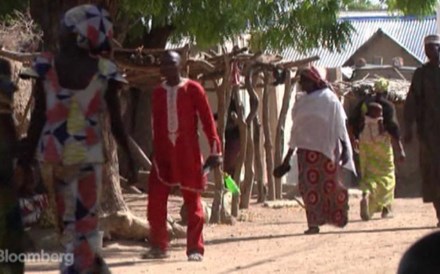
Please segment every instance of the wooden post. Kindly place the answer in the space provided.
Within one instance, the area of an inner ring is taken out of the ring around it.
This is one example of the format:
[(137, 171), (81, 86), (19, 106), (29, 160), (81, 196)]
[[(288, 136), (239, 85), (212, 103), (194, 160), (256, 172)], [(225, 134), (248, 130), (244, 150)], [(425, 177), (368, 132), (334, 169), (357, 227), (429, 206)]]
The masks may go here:
[(253, 123), (254, 153), (255, 175), (255, 181), (257, 182), (258, 190), (258, 198), (257, 203), (261, 203), (265, 202), (266, 198), (266, 188), (264, 184), (263, 173), (263, 164), (261, 142), (261, 124), (258, 114), (254, 119)]
[(266, 69), (264, 72), (264, 81), (263, 106), (263, 126), (265, 141), (264, 145), (266, 154), (266, 165), (268, 188), (268, 200), (275, 200), (275, 189), (273, 173), (274, 166), (273, 159), (273, 148), (270, 123), (269, 98), (270, 87), (269, 89), (270, 81), (270, 74)]
[[(235, 172), (233, 178), (238, 185), (241, 186), (241, 172), (246, 158), (247, 140), (247, 128), (244, 115), (244, 108), (241, 100), (239, 94), (239, 86), (235, 86), (233, 90), (233, 95), (236, 103), (237, 117), (235, 117), (234, 122), (238, 125), (240, 138), (240, 149), (237, 161), (235, 168)], [(232, 208), (231, 212), (232, 216), (236, 217), (238, 216), (239, 202), (239, 196), (234, 194), (232, 201)]]
[[(227, 93), (230, 93), (231, 86), (230, 79), (231, 70), (230, 65), (230, 59), (224, 50), (225, 55), (224, 56), (225, 69), (223, 78), (222, 83), (220, 87), (217, 85), (216, 91), (218, 100), (218, 113), (217, 128), (218, 134), (224, 150), (224, 146), (225, 140), (224, 140), (226, 121), (227, 108), (226, 104), (230, 104), (226, 100)], [(212, 204), (212, 214), (210, 219), (210, 223), (220, 223), (222, 214), (223, 207), (222, 200), (224, 190), (223, 181), (223, 176), (222, 169), (223, 168), (219, 167), (214, 170), (215, 189), (214, 198)]]
[[(284, 136), (285, 132), (284, 129), (288, 110), (291, 98), (292, 89), (291, 78), (291, 74), (290, 70), (287, 70), (286, 73), (285, 85), (285, 89), (283, 99), (282, 106), (279, 117), (277, 127), (275, 141), (275, 167), (281, 165), (283, 159), (284, 145)], [(276, 199), (282, 199), (282, 183), (281, 178), (275, 178), (275, 185)]]

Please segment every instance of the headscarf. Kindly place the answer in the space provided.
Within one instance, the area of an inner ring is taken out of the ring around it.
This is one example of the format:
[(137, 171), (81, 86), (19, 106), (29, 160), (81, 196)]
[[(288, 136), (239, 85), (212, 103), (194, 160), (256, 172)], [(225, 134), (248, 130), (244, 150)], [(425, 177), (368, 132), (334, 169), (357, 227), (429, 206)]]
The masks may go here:
[(319, 89), (321, 89), (329, 86), (327, 82), (321, 75), (317, 68), (313, 66), (312, 66), (308, 68), (304, 68), (301, 72), (300, 75), (314, 82)]
[(382, 105), (376, 102), (369, 102), (368, 104), (368, 108), (371, 109), (378, 109), (383, 110)]
[(379, 79), (375, 81), (374, 86), (374, 92), (377, 93), (386, 93), (388, 91), (389, 85), (389, 81), (387, 79), (383, 78), (379, 78)]
[(62, 21), (64, 25), (74, 33), (77, 34), (77, 45), (80, 47), (95, 53), (100, 53), (106, 51), (110, 51), (111, 47), (111, 40), (113, 36), (113, 25), (108, 12), (104, 9), (94, 5), (86, 4), (72, 8), (66, 12)]

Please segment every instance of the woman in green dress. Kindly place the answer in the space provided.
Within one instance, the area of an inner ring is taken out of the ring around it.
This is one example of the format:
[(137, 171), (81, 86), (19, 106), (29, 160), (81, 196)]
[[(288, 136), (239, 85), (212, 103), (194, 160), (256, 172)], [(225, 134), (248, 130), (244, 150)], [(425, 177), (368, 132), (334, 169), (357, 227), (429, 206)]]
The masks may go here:
[(404, 160), (406, 156), (400, 139), (400, 130), (395, 109), (393, 103), (386, 99), (388, 93), (389, 81), (381, 77), (381, 79), (376, 80), (372, 94), (359, 102), (350, 116), (349, 121), (349, 126), (354, 149), (359, 153), (360, 168), (359, 172), (361, 176), (360, 187), (363, 192), (363, 196), (361, 202), (361, 219), (368, 220), (377, 212), (382, 212), (382, 218), (391, 217), (391, 206), (394, 199), (394, 192), (396, 181), (395, 175), (394, 154), (394, 150), (396, 151), (400, 161)]

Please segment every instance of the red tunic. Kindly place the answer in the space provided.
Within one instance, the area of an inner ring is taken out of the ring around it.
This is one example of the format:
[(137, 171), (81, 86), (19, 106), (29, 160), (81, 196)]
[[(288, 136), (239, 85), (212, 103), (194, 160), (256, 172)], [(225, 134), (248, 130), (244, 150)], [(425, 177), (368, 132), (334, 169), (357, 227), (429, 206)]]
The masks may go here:
[[(172, 88), (164, 84), (159, 85), (153, 90), (152, 101), (153, 143), (154, 147), (153, 160), (153, 165), (156, 175), (161, 182), (171, 186), (179, 185), (181, 188), (190, 190), (203, 191), (206, 185), (206, 177), (202, 173), (202, 169), (203, 157), (200, 150), (198, 128), (198, 117), (201, 120), (205, 134), (209, 142), (211, 150), (211, 154), (220, 154), (221, 150), (220, 142), (211, 110), (203, 87), (197, 82), (192, 80), (184, 79), (178, 87), (176, 94), (175, 104), (177, 112), (174, 120), (170, 121), (168, 116), (172, 116), (168, 109), (171, 99), (166, 97), (172, 93)], [(177, 130), (173, 133), (173, 127)]]

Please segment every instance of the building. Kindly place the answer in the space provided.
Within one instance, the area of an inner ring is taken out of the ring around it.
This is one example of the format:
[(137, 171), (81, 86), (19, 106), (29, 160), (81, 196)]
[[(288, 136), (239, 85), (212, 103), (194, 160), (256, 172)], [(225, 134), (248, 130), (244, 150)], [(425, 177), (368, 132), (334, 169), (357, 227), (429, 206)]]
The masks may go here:
[(303, 53), (297, 51), (292, 48), (287, 48), (280, 53), (285, 59), (292, 60), (301, 59), (308, 56), (318, 55), (320, 59), (315, 65), (328, 68), (332, 68), (348, 66), (354, 66), (359, 59), (363, 58), (367, 64), (386, 65), (393, 65), (396, 56), (402, 58), (402, 65), (407, 66), (418, 66), (424, 63), (425, 59), (423, 47), (423, 38), (429, 34), (433, 34), (437, 32), (436, 16), (431, 16), (419, 18), (412, 16), (402, 16), (390, 15), (385, 12), (359, 12), (357, 13), (345, 13), (341, 14), (340, 20), (350, 21), (354, 29), (351, 39), (351, 43), (344, 46), (340, 52), (332, 52), (323, 48), (316, 48)]

